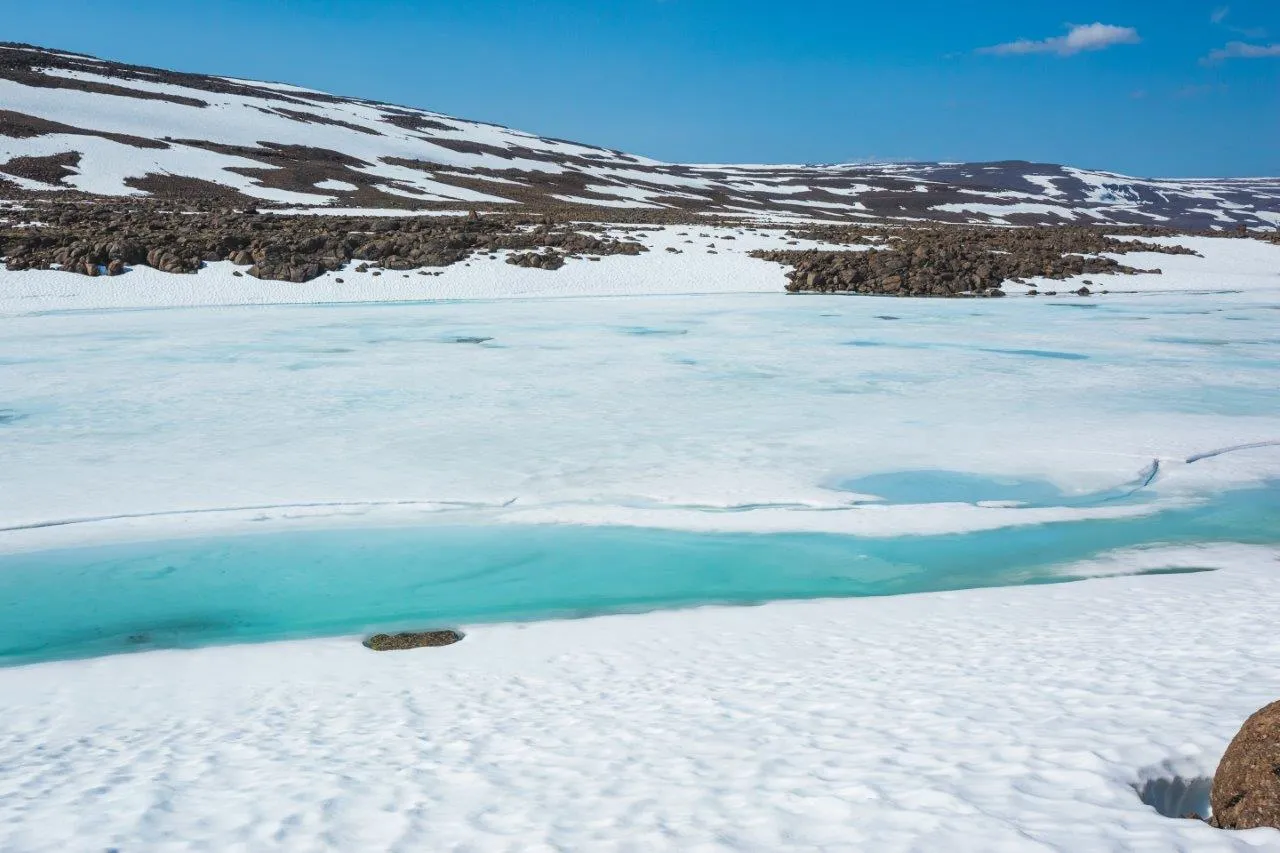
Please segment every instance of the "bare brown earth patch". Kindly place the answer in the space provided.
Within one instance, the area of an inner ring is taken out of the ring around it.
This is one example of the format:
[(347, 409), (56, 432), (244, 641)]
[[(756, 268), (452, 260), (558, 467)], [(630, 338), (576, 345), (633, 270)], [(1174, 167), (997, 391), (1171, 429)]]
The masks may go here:
[(165, 149), (169, 147), (165, 142), (130, 135), (89, 130), (33, 116), (6, 110), (0, 110), (0, 136), (7, 136), (13, 138), (31, 138), (51, 134), (96, 136), (134, 147), (154, 149)]
[(61, 185), (64, 179), (73, 172), (80, 162), (81, 156), (78, 152), (68, 152), (59, 154), (40, 157), (15, 157), (0, 166), (0, 172), (50, 185)]
[(273, 114), (284, 117), (306, 124), (317, 124), (341, 127), (367, 135), (376, 136), (381, 135), (376, 131), (367, 127), (311, 112), (300, 111), (283, 107), (269, 108), (257, 108), (265, 114)]
[(185, 200), (185, 203), (194, 207), (212, 202), (235, 207), (253, 207), (257, 201), (232, 188), (200, 179), (175, 175), (149, 174), (139, 178), (130, 178), (125, 181), (126, 186), (139, 190), (159, 199)]
[(382, 120), (401, 129), (413, 131), (436, 131), (455, 132), (457, 128), (413, 112), (388, 109), (384, 108)]

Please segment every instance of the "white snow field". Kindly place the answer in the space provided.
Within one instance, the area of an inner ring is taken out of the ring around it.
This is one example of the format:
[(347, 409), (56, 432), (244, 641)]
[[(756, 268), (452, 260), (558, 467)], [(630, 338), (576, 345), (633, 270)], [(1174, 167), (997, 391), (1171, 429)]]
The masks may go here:
[[(1205, 257), (1125, 256), (1126, 264), (1163, 267), (1164, 276), (1096, 278), (1108, 295), (945, 300), (783, 295), (782, 268), (745, 257), (746, 249), (778, 238), (692, 228), (646, 229), (649, 254), (536, 272), (484, 259), (431, 276), (325, 279), (299, 286), (234, 277), (216, 266), (189, 277), (135, 270), (117, 279), (0, 271), (0, 561), (59, 547), (341, 527), (373, 532), (450, 520), (502, 530), (536, 524), (755, 533), (852, 534), (888, 542), (970, 531), (1025, 531), (1047, 522), (1125, 524), (1280, 480), (1280, 248), (1249, 240), (1185, 240)], [(0, 668), (0, 851), (334, 850), (1058, 850), (1280, 850), (1280, 831), (1223, 832), (1159, 814), (1137, 795), (1146, 781), (1207, 778), (1244, 717), (1280, 695), (1280, 541), (1262, 503), (1249, 541), (1143, 541), (1060, 566), (1080, 582), (683, 610), (511, 624), (466, 624), (459, 645), (376, 655), (347, 637), (166, 650)], [(911, 472), (945, 472), (961, 482), (1011, 484), (1012, 493), (930, 499), (903, 489)]]

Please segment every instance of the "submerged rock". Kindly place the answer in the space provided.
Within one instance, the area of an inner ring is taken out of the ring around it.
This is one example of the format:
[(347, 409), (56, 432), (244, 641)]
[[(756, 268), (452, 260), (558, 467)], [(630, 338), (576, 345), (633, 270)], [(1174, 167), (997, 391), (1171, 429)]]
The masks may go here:
[(1266, 706), (1248, 718), (1228, 747), (1215, 773), (1211, 798), (1213, 825), (1226, 829), (1249, 829), (1263, 827), (1280, 828), (1280, 700)]
[(422, 632), (405, 632), (394, 634), (376, 634), (364, 640), (363, 645), (375, 651), (402, 650), (423, 647), (433, 647), (449, 645), (461, 641), (462, 635), (454, 629)]

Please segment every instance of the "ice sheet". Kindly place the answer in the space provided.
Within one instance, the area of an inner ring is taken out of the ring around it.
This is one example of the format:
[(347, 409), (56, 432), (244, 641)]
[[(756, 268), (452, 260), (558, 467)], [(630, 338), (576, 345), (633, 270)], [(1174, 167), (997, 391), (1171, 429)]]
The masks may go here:
[[(578, 261), (557, 272), (517, 269), (496, 259), (451, 267), (441, 277), (349, 277), (349, 291), (325, 279), (302, 286), (212, 275), (172, 276), (151, 272), (97, 280), (54, 272), (3, 274), (8, 309), (29, 305), (44, 312), (0, 318), (0, 408), (15, 413), (3, 426), (6, 488), (0, 491), (0, 527), (18, 527), (84, 518), (139, 517), (7, 535), (6, 543), (243, 525), (255, 517), (410, 521), (444, 501), (503, 507), (502, 521), (626, 524), (733, 531), (794, 530), (882, 535), (955, 531), (1147, 511), (1142, 506), (1007, 506), (998, 497), (932, 506), (870, 505), (839, 483), (864, 475), (928, 470), (1050, 482), (1070, 495), (1115, 487), (1159, 462), (1153, 491), (1177, 501), (1279, 474), (1280, 397), (1273, 380), (1280, 349), (1273, 317), (1280, 302), (1273, 262), (1280, 249), (1254, 241), (1205, 238), (1194, 244), (1206, 257), (1151, 256), (1170, 269), (1166, 276), (1107, 278), (1112, 286), (1150, 279), (1160, 292), (989, 300), (914, 300), (779, 294), (782, 268), (746, 257), (746, 249), (776, 237), (693, 227), (646, 230), (653, 250), (642, 257)], [(225, 301), (336, 298), (426, 297), (434, 302), (44, 313), (55, 307), (144, 304), (151, 299)], [(775, 293), (638, 296), (649, 292), (775, 288)], [(75, 290), (67, 299), (48, 289), (26, 300), (12, 290), (40, 281)], [(1262, 446), (1186, 464), (1188, 457), (1257, 442)], [(586, 287), (621, 296), (583, 298)]]

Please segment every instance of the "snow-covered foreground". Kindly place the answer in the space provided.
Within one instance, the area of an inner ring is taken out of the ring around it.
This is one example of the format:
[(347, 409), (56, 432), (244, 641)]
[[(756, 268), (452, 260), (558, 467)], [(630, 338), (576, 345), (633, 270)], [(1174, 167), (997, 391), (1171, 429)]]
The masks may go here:
[(1280, 850), (1280, 831), (1221, 832), (1196, 822), (1164, 818), (1140, 802), (1133, 787), (1148, 778), (1207, 775), (1244, 717), (1277, 695), (1277, 552), (1227, 547), (1169, 556), (1174, 562), (1222, 569), (1214, 573), (1100, 580), (1068, 585), (674, 612), (479, 628), (452, 647), (377, 655), (351, 638), (123, 656), (0, 670), (0, 849), (20, 851), (157, 850), (511, 850), (1151, 851)]
[[(365, 304), (263, 305), (326, 298), (324, 281), (294, 291), (209, 270), (190, 277), (87, 279), (54, 273), (0, 274), (0, 554), (109, 541), (340, 526), (573, 523), (698, 531), (852, 533), (880, 539), (1147, 515), (1280, 478), (1280, 248), (1242, 240), (1200, 240), (1206, 258), (1127, 258), (1137, 266), (1163, 266), (1164, 277), (1106, 279), (1107, 297), (905, 300), (750, 293), (782, 284), (779, 268), (730, 252), (609, 259), (548, 274), (485, 261), (412, 282), (419, 302), (377, 304), (397, 291), (371, 278), (353, 291)], [(1277, 696), (1278, 549), (1262, 530), (1256, 546), (1140, 543), (1062, 570), (1076, 575), (1215, 568), (1211, 573), (1118, 577), (1067, 584), (473, 627), (459, 646), (377, 656), (347, 638), (139, 654), (0, 669), (0, 850), (318, 849), (1133, 850), (1280, 849), (1280, 832), (1228, 834), (1154, 814), (1132, 789), (1146, 778), (1207, 776), (1244, 716)], [(626, 276), (670, 262), (683, 278)]]

